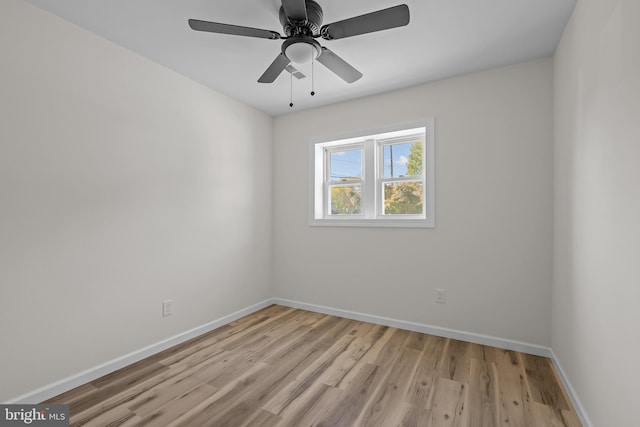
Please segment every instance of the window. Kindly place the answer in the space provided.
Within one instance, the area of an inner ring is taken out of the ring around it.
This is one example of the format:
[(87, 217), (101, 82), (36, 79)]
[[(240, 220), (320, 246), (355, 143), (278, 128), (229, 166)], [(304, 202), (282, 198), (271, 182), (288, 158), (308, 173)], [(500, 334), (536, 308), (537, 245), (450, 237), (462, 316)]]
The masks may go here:
[(319, 139), (311, 142), (309, 158), (310, 180), (310, 225), (360, 226), (434, 227), (434, 120), (430, 119), (417, 123), (334, 138)]

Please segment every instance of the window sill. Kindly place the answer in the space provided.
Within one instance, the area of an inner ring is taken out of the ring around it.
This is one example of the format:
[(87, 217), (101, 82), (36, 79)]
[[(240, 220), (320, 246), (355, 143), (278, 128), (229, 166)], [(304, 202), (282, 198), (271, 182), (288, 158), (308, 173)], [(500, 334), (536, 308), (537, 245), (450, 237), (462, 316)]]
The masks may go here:
[(338, 218), (334, 219), (312, 219), (308, 222), (310, 226), (332, 227), (368, 227), (411, 228), (435, 228), (435, 224), (433, 220), (425, 219), (353, 219)]

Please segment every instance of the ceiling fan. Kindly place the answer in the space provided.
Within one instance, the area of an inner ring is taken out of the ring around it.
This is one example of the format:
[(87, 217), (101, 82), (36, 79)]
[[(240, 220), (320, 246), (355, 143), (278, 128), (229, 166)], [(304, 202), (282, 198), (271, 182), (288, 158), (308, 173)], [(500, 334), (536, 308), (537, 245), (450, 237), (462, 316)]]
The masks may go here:
[(363, 77), (361, 73), (331, 50), (321, 45), (314, 39), (334, 40), (408, 25), (410, 17), (408, 5), (404, 4), (328, 24), (322, 26), (323, 12), (319, 4), (312, 0), (283, 0), (279, 12), (279, 18), (285, 37), (274, 31), (214, 22), (191, 19), (187, 22), (193, 30), (216, 33), (261, 38), (275, 40), (283, 40), (281, 52), (257, 81), (261, 83), (272, 83), (285, 70), (299, 78), (305, 76), (294, 68), (291, 63), (305, 63), (315, 59), (331, 71), (348, 83), (352, 83)]

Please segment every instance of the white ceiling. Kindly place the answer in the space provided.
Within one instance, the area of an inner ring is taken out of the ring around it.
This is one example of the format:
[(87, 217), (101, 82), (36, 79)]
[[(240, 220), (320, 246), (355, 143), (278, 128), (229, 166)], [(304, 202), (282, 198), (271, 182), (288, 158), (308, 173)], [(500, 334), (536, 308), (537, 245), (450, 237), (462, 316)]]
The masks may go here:
[[(289, 107), (290, 89), (289, 73), (282, 73), (273, 84), (261, 84), (256, 81), (280, 51), (281, 41), (198, 32), (190, 29), (186, 21), (191, 18), (273, 30), (283, 34), (278, 18), (279, 0), (25, 0), (226, 95), (233, 97), (272, 115), (278, 115), (378, 93), (440, 79), (552, 55), (577, 0), (404, 0), (410, 10), (411, 22), (405, 27), (333, 41), (318, 40), (363, 73), (365, 77), (349, 85), (317, 63), (315, 67), (315, 97), (310, 97), (311, 79), (293, 80), (294, 109)], [(323, 7), (325, 24), (400, 4), (403, 0), (316, 0)], [(308, 76), (312, 73), (308, 65), (297, 67)]]

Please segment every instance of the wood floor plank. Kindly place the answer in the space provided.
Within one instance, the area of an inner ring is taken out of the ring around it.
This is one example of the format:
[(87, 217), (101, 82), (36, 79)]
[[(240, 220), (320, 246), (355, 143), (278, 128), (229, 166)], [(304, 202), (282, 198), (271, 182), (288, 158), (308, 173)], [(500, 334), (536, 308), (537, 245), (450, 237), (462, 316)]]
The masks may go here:
[(257, 363), (257, 358), (253, 357), (253, 350), (246, 349), (242, 351), (232, 352), (228, 352), (226, 357), (219, 359), (218, 363), (208, 365), (200, 369), (193, 373), (194, 376), (218, 388), (222, 388), (226, 384), (234, 380)]
[(493, 362), (489, 363), (485, 360), (474, 358), (470, 358), (470, 373), (468, 386), (466, 390), (465, 403), (467, 410), (469, 423), (469, 427), (486, 427), (499, 425), (498, 410), (498, 395), (499, 391), (492, 367)]
[(573, 410), (563, 410), (562, 413), (562, 419), (566, 424), (567, 427), (581, 427), (582, 425), (578, 417), (577, 413)]
[(343, 390), (341, 399), (330, 411), (326, 411), (323, 417), (319, 418), (313, 425), (330, 426), (349, 426), (356, 425), (356, 421), (365, 406), (375, 391), (388, 374), (388, 370), (382, 368), (376, 365), (366, 363), (361, 366), (356, 375), (350, 382), (348, 387)]
[[(211, 358), (198, 359), (200, 364), (185, 363), (171, 367), (154, 376), (126, 387), (116, 388), (116, 384), (112, 384), (104, 389), (100, 389), (85, 396), (85, 406), (72, 402), (70, 409), (73, 418), (79, 422), (84, 422), (116, 407), (122, 405), (126, 406), (136, 399), (154, 388), (177, 381), (181, 381), (187, 377), (197, 381), (198, 375), (211, 369), (218, 371), (225, 366), (223, 362), (229, 360), (231, 353), (217, 350), (210, 350)], [(121, 372), (116, 370), (113, 377), (121, 380), (122, 376)], [(201, 383), (211, 378), (207, 377), (200, 379)], [(238, 358), (243, 355), (241, 353), (237, 353)]]
[(557, 409), (541, 403), (534, 402), (532, 403), (533, 409), (533, 425), (539, 426), (560, 427), (569, 427), (580, 426), (580, 422), (574, 412), (563, 410), (558, 411)]
[(136, 427), (147, 427), (166, 426), (177, 420), (195, 407), (215, 394), (218, 390), (214, 387), (208, 384), (204, 383), (195, 388), (188, 391), (177, 398), (157, 408), (146, 416), (142, 418)]
[(315, 393), (319, 394), (323, 393), (328, 385), (317, 381), (317, 376), (299, 376), (291, 381), (263, 405), (263, 409), (267, 410), (276, 415), (281, 415), (283, 411), (295, 403), (298, 402), (310, 393)]
[(322, 383), (315, 382), (294, 400), (288, 401), (286, 405), (280, 409), (273, 407), (281, 412), (278, 413), (283, 421), (277, 425), (280, 427), (296, 427), (304, 424), (310, 426), (316, 425), (320, 419), (327, 416), (342, 396), (342, 391), (334, 387), (328, 386)]
[(411, 331), (407, 340), (406, 345), (407, 347), (422, 351), (425, 349), (429, 336), (429, 335), (412, 331)]
[(175, 400), (184, 394), (202, 384), (201, 380), (192, 376), (177, 376), (167, 381), (163, 382), (156, 386), (138, 395), (126, 404), (126, 407), (139, 416), (144, 417), (154, 412), (156, 408), (160, 407), (171, 401)]
[(301, 399), (303, 395), (311, 393), (320, 391), (324, 389), (326, 385), (313, 381), (309, 381), (308, 378), (294, 378), (277, 393), (265, 402), (262, 408), (276, 415), (281, 415), (283, 411)]
[[(134, 415), (125, 420), (120, 424), (119, 423), (118, 427), (139, 427), (142, 422), (142, 418), (137, 415), (134, 414)], [(106, 424), (109, 426), (113, 426), (114, 424), (112, 423), (110, 424)]]
[[(112, 400), (116, 396), (124, 390), (130, 390), (134, 388), (138, 385), (144, 383), (148, 380), (154, 381), (162, 374), (168, 372), (169, 368), (159, 364), (155, 363), (144, 366), (137, 371), (131, 369), (120, 370), (113, 373), (113, 378), (109, 380), (102, 378), (97, 381), (103, 386), (88, 393), (81, 399), (77, 399), (69, 402), (71, 415), (81, 413), (89, 409), (99, 408)], [(95, 385), (95, 382), (90, 383)], [(117, 406), (115, 404), (110, 406)]]
[(81, 424), (85, 423), (89, 420), (100, 416), (104, 413), (118, 407), (126, 407), (139, 396), (160, 385), (168, 383), (172, 381), (193, 377), (193, 368), (184, 370), (177, 368), (164, 371), (160, 374), (129, 387), (122, 387), (121, 389), (115, 390), (111, 387), (107, 389), (98, 391), (99, 399), (90, 394), (86, 399), (93, 404), (85, 408), (79, 405), (72, 405), (70, 409), (72, 421)]
[(265, 373), (269, 370), (269, 365), (262, 363), (258, 363), (242, 374), (234, 381), (230, 383), (188, 410), (166, 426), (168, 427), (206, 425), (210, 425), (210, 419), (224, 412), (226, 405), (230, 405), (237, 399), (242, 397), (242, 393), (255, 382), (260, 375)]
[(270, 349), (265, 347), (265, 351), (262, 351), (262, 355), (268, 363), (276, 363), (284, 357), (288, 357), (289, 353), (296, 352), (303, 348), (309, 350), (316, 349), (325, 350), (332, 346), (337, 339), (345, 334), (346, 330), (351, 327), (352, 321), (346, 319), (329, 316), (326, 316), (307, 328), (303, 326), (298, 330), (294, 331), (285, 337), (281, 337), (278, 341), (279, 344)]
[(269, 354), (265, 354), (265, 362), (273, 365), (290, 353), (298, 351), (303, 347), (309, 349), (309, 345), (313, 348), (317, 348), (321, 350), (325, 350), (333, 345), (337, 338), (343, 335), (345, 330), (350, 326), (351, 321), (345, 319), (333, 317), (328, 317), (322, 320), (309, 331), (296, 339), (288, 342), (288, 345), (280, 347)]
[(471, 350), (475, 344), (453, 339), (449, 339), (448, 345), (446, 347), (446, 353), (440, 368), (443, 375), (446, 378), (460, 382), (467, 382), (469, 374)]
[(392, 334), (388, 341), (384, 342), (380, 348), (373, 351), (378, 350), (377, 353), (372, 353), (368, 361), (376, 365), (385, 367), (389, 366), (403, 348), (410, 335), (410, 331), (403, 330), (394, 328), (390, 328)]
[(330, 427), (373, 426), (434, 427), (490, 427), (501, 426), (580, 427), (579, 419), (549, 359), (481, 345), (280, 306), (273, 305), (47, 401), (70, 405), (71, 426), (176, 427), (180, 426), (279, 427), (319, 426)]
[(126, 423), (136, 416), (135, 413), (122, 406), (117, 406), (92, 418), (81, 421), (74, 421), (72, 417), (70, 420), (70, 426), (77, 427), (103, 427), (107, 425), (112, 426), (120, 426)]
[(358, 419), (358, 424), (368, 426), (378, 426), (395, 425), (400, 422), (403, 415), (402, 411), (403, 407), (403, 399), (410, 385), (410, 381), (413, 376), (420, 358), (420, 351), (411, 348), (405, 347), (390, 370), (388, 375), (376, 391), (371, 397), (368, 404), (361, 413)]
[(312, 381), (316, 381), (328, 368), (332, 366), (337, 359), (348, 350), (351, 344), (355, 339), (355, 337), (350, 335), (345, 335), (337, 341), (330, 348), (323, 352), (305, 368), (302, 372), (298, 374), (299, 377), (312, 379)]
[(298, 313), (295, 311), (289, 311), (280, 314), (278, 317), (269, 318), (248, 328), (241, 332), (234, 334), (219, 341), (220, 345), (227, 350), (232, 350), (239, 346), (246, 346), (248, 343), (265, 336), (265, 332), (270, 330), (274, 324), (278, 324), (281, 322), (285, 322), (295, 317)]
[(236, 426), (242, 424), (245, 419), (253, 417), (258, 412), (262, 411), (263, 406), (269, 398), (272, 393), (276, 393), (287, 385), (293, 378), (292, 372), (295, 368), (295, 362), (290, 360), (290, 363), (285, 363), (275, 366), (271, 366), (268, 370), (261, 373), (257, 373), (254, 377), (248, 377), (233, 390), (231, 390), (223, 399), (215, 403), (218, 407), (213, 416), (207, 418), (207, 422), (212, 425), (221, 426)]
[(368, 363), (374, 364), (381, 354), (397, 330), (396, 328), (388, 327), (385, 326), (376, 332), (374, 343), (371, 348), (363, 358), (363, 362)]
[(263, 410), (257, 410), (254, 414), (241, 424), (236, 424), (232, 427), (274, 427), (280, 424), (282, 420), (281, 418), (267, 411)]
[(347, 349), (335, 359), (331, 365), (321, 374), (318, 380), (330, 386), (337, 387), (344, 378), (351, 370), (354, 366), (367, 352), (371, 347), (372, 344), (357, 336), (349, 345)]
[(468, 420), (464, 405), (465, 395), (465, 384), (446, 378), (440, 377), (437, 381), (433, 404), (431, 411), (431, 417), (428, 426), (435, 427), (448, 427), (468, 425)]
[(198, 364), (207, 359), (215, 355), (211, 353), (214, 348), (216, 354), (224, 352), (226, 350), (220, 346), (214, 345), (221, 339), (215, 335), (204, 340), (199, 341), (192, 346), (184, 348), (180, 351), (169, 354), (165, 357), (159, 360), (158, 363), (170, 367), (176, 365), (181, 365), (188, 364), (192, 366)]
[(421, 427), (428, 426), (431, 421), (431, 410), (424, 409), (423, 407), (404, 403), (403, 406), (403, 415), (399, 427)]
[(411, 381), (410, 387), (404, 400), (417, 408), (431, 409), (431, 405), (435, 389), (435, 383), (438, 377), (447, 339), (440, 337), (428, 336), (427, 343), (417, 367), (416, 372)]
[(499, 401), (498, 405), (500, 425), (507, 426), (529, 426), (533, 425), (530, 402), (530, 398), (525, 380), (525, 371), (518, 353), (507, 350), (497, 350), (496, 355), (495, 374), (498, 379)]
[(537, 356), (522, 354), (522, 358), (524, 367), (528, 381), (532, 399), (537, 402), (562, 410), (568, 410), (569, 407), (561, 388), (556, 380), (549, 360), (545, 358)]

